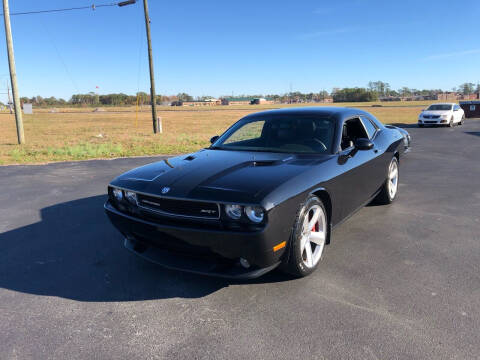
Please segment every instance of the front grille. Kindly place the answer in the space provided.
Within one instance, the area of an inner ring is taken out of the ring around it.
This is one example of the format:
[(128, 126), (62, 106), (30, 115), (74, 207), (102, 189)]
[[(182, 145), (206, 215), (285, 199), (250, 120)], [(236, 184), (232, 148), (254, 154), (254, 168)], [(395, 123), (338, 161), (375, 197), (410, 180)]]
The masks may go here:
[(141, 194), (137, 194), (137, 198), (138, 206), (149, 211), (166, 215), (186, 217), (210, 219), (219, 219), (220, 215), (219, 209), (219, 205), (215, 203), (197, 201), (181, 200), (149, 196)]
[(436, 121), (425, 121), (426, 124), (435, 124), (438, 122)]

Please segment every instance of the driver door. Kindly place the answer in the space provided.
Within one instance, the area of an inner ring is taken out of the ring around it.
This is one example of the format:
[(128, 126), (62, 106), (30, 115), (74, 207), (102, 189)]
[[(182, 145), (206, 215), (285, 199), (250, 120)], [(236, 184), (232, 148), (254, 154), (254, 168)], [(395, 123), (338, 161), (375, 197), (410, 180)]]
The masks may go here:
[(367, 131), (365, 126), (360, 116), (344, 121), (342, 136), (341, 149), (338, 155), (338, 165), (342, 174), (336, 186), (341, 198), (342, 208), (342, 218), (344, 218), (363, 205), (371, 198), (378, 188), (380, 171), (379, 172), (380, 153), (376, 147), (369, 150), (356, 150), (354, 146), (356, 138), (370, 138), (374, 143), (374, 138), (376, 131), (372, 131), (371, 136)]

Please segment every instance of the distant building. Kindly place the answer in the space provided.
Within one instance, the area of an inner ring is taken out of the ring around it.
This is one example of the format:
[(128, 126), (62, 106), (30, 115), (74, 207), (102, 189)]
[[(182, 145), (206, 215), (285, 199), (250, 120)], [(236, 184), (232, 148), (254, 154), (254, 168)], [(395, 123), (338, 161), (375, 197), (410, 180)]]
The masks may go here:
[(221, 104), (224, 105), (246, 105), (253, 104), (251, 105), (258, 104), (273, 104), (276, 102), (272, 99), (268, 98), (260, 98), (238, 97), (226, 97), (221, 99)]
[(186, 101), (175, 101), (170, 104), (173, 106), (214, 106), (221, 105), (221, 100), (215, 99), (204, 99), (206, 100)]
[(317, 100), (319, 101), (315, 101), (313, 102), (324, 103), (332, 103), (334, 102), (333, 97), (326, 97), (322, 99)]
[(385, 97), (378, 99), (383, 102), (394, 101), (403, 101), (403, 98), (399, 97), (390, 96), (386, 97)]
[(224, 105), (248, 105), (251, 103), (252, 99), (253, 98), (243, 97), (226, 97), (221, 99), (221, 104)]
[(251, 101), (252, 106), (253, 105), (268, 104), (274, 104), (274, 101), (270, 99), (260, 98), (256, 98)]
[(441, 93), (437, 94), (437, 99), (433, 99), (435, 100), (444, 101), (455, 101), (459, 99), (459, 95), (455, 92), (444, 92), (446, 93)]
[(471, 94), (461, 95), (460, 98), (462, 100), (475, 100), (479, 99), (479, 94), (475, 93), (476, 94)]

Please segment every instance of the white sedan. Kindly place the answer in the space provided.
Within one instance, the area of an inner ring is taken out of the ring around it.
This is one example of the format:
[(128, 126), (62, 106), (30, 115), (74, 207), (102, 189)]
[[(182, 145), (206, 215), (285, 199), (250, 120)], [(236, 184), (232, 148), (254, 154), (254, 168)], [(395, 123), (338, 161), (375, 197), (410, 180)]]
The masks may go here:
[(464, 111), (458, 104), (452, 103), (437, 103), (431, 105), (420, 114), (418, 120), (418, 126), (422, 127), (425, 125), (447, 125), (451, 127), (455, 125), (462, 125), (464, 121), (465, 117)]

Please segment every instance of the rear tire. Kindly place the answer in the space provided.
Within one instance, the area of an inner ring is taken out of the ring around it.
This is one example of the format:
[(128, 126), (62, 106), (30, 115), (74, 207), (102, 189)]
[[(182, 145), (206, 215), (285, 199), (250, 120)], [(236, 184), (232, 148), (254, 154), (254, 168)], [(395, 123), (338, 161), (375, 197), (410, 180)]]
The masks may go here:
[(323, 202), (315, 196), (311, 195), (307, 199), (305, 203), (301, 204), (296, 217), (292, 233), (290, 238), (286, 261), (281, 265), (280, 270), (297, 277), (304, 277), (312, 273), (318, 267), (324, 251), (329, 230), (327, 213)]
[(395, 199), (398, 192), (399, 171), (398, 160), (394, 155), (391, 161), (388, 168), (387, 173), (387, 177), (385, 182), (380, 192), (375, 199), (376, 203), (384, 205), (391, 204)]

